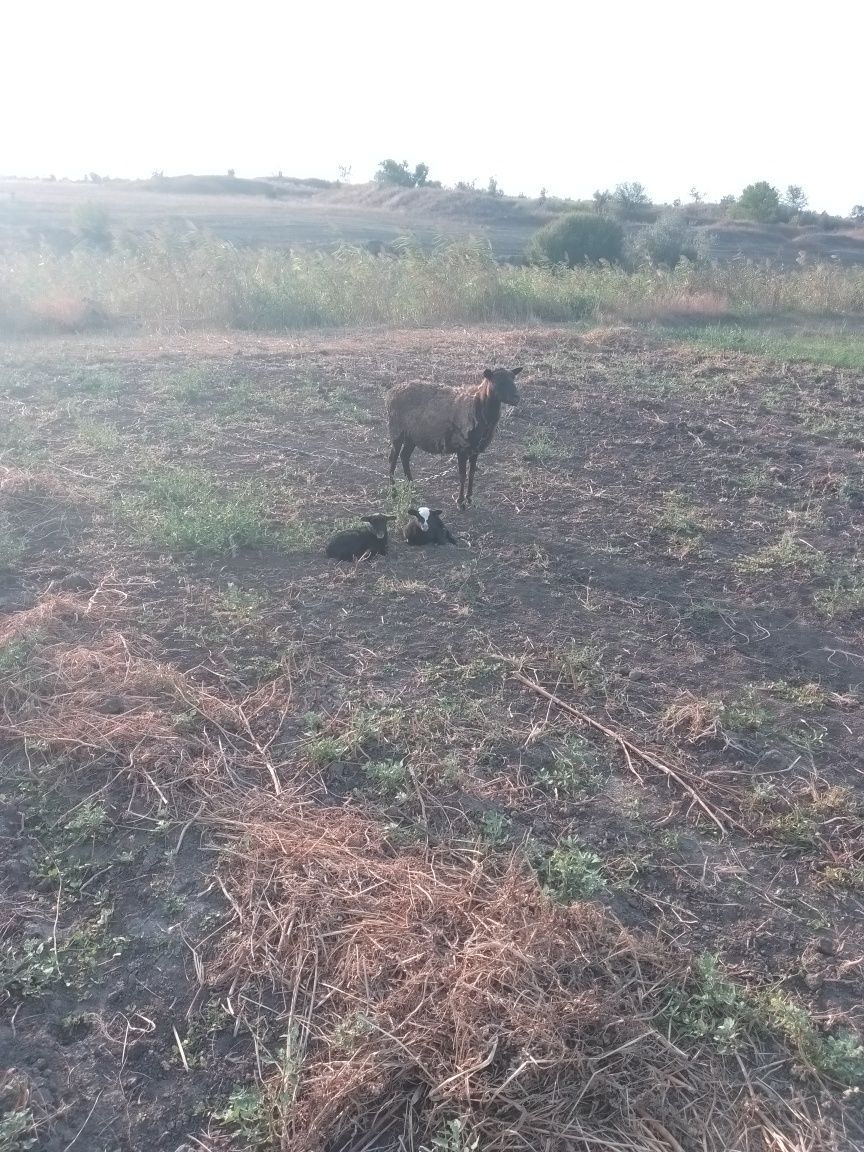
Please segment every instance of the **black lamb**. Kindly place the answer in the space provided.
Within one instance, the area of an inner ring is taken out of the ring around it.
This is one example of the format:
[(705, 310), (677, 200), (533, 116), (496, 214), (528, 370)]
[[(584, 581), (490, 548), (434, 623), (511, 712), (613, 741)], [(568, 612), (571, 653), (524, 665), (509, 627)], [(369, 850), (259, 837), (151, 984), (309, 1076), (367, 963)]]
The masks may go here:
[(326, 555), (335, 559), (349, 561), (386, 554), (388, 542), (388, 521), (395, 520), (394, 516), (375, 514), (361, 519), (370, 527), (345, 530), (335, 534), (326, 545)]

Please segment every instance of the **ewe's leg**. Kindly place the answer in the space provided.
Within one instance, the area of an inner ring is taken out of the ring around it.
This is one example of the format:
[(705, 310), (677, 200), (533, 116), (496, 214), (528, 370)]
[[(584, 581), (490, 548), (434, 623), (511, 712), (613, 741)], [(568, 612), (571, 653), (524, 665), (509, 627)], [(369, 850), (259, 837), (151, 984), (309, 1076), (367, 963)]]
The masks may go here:
[(457, 458), (460, 481), (460, 489), (458, 501), (458, 506), (461, 510), (465, 505), (466, 469), (468, 458), (467, 453), (459, 452)]
[(392, 485), (394, 480), (396, 466), (402, 446), (402, 438), (398, 437), (392, 441), (391, 450), (389, 460), (389, 477)]
[(406, 480), (410, 482), (412, 478), (410, 470), (410, 459), (416, 445), (407, 440), (401, 451), (401, 460), (404, 473)]
[(478, 453), (472, 453), (469, 459), (469, 472), (468, 477), (467, 500), (468, 505), (472, 504), (475, 474), (478, 460)]

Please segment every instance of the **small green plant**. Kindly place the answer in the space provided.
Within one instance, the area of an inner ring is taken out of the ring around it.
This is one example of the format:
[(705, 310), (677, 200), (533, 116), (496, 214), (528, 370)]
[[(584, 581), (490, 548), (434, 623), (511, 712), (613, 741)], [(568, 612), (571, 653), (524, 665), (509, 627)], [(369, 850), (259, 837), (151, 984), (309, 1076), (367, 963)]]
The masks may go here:
[(809, 682), (801, 684), (793, 684), (783, 679), (765, 683), (762, 687), (774, 697), (794, 704), (800, 707), (824, 707), (827, 697), (823, 688), (818, 684)]
[(600, 689), (604, 687), (608, 678), (601, 664), (603, 649), (592, 645), (571, 645), (561, 653), (562, 669), (574, 685), (586, 689)]
[(528, 248), (528, 258), (535, 263), (566, 264), (570, 267), (602, 261), (617, 263), (621, 259), (623, 247), (623, 229), (617, 221), (598, 214), (576, 212), (563, 215), (543, 226), (534, 236)]
[(262, 601), (260, 596), (253, 591), (241, 588), (230, 581), (221, 592), (221, 601), (225, 610), (235, 615), (245, 617), (254, 616), (260, 609)]
[(864, 1047), (859, 1036), (850, 1030), (841, 1030), (834, 1034), (821, 1033), (802, 1007), (780, 993), (770, 993), (761, 1000), (761, 1008), (766, 1023), (782, 1034), (786, 1043), (795, 1050), (821, 1075), (849, 1087), (864, 1087)]
[(67, 834), (74, 839), (90, 838), (96, 836), (107, 822), (108, 816), (104, 806), (87, 802), (79, 806), (65, 823), (64, 829)]
[(512, 825), (510, 819), (502, 813), (496, 810), (487, 810), (483, 814), (479, 822), (480, 835), (485, 842), (494, 846), (501, 846), (509, 841)]
[(358, 1011), (339, 1021), (334, 1029), (330, 1039), (333, 1047), (343, 1052), (351, 1052), (360, 1042), (365, 1035), (372, 1031), (373, 1027), (367, 1016)]
[(263, 1091), (257, 1086), (243, 1085), (234, 1088), (229, 1097), (226, 1107), (212, 1118), (218, 1123), (233, 1130), (241, 1140), (253, 1148), (264, 1148), (269, 1136), (268, 1105)]
[(539, 865), (544, 888), (549, 897), (562, 903), (587, 898), (606, 888), (606, 881), (602, 873), (602, 861), (596, 853), (585, 849), (573, 840), (566, 840)]
[(656, 519), (654, 526), (655, 530), (672, 538), (683, 546), (691, 548), (700, 542), (702, 532), (712, 527), (712, 519), (682, 494), (677, 492), (667, 492), (663, 499), (663, 506)]
[(553, 439), (546, 430), (540, 429), (533, 433), (526, 443), (525, 460), (534, 463), (547, 463), (555, 456), (555, 445)]
[(864, 577), (855, 572), (835, 580), (829, 588), (817, 591), (814, 597), (814, 605), (819, 613), (829, 619), (849, 617), (864, 610)]
[(0, 1152), (22, 1152), (33, 1147), (37, 1140), (37, 1131), (32, 1112), (28, 1109), (17, 1108), (9, 1111), (4, 1110), (0, 1116)]
[(823, 553), (813, 548), (791, 531), (785, 531), (775, 543), (739, 561), (738, 570), (745, 573), (769, 573), (774, 571), (803, 570), (815, 575), (821, 572), (825, 569), (825, 557)]
[(765, 728), (771, 724), (774, 718), (772, 711), (763, 704), (755, 687), (750, 684), (721, 707), (721, 726), (731, 730), (744, 731), (757, 731)]
[(320, 736), (309, 743), (307, 747), (307, 754), (312, 764), (318, 767), (325, 767), (339, 760), (345, 753), (344, 743), (334, 736)]
[(431, 1144), (421, 1146), (421, 1152), (479, 1152), (480, 1145), (478, 1136), (470, 1134), (463, 1120), (457, 1118), (445, 1122), (431, 1140)]
[(364, 766), (364, 773), (376, 791), (389, 796), (397, 795), (405, 789), (408, 778), (408, 771), (404, 760), (370, 760)]
[(744, 989), (721, 973), (718, 958), (711, 953), (694, 958), (685, 985), (674, 990), (665, 1010), (673, 1029), (681, 1036), (699, 1040), (713, 1039), (723, 1051), (733, 1051), (753, 1021), (753, 1012)]
[(609, 774), (604, 769), (602, 759), (596, 748), (590, 741), (578, 736), (564, 741), (553, 753), (552, 762), (541, 766), (537, 774), (538, 782), (558, 799), (562, 796), (568, 798), (585, 794), (595, 794), (602, 790)]

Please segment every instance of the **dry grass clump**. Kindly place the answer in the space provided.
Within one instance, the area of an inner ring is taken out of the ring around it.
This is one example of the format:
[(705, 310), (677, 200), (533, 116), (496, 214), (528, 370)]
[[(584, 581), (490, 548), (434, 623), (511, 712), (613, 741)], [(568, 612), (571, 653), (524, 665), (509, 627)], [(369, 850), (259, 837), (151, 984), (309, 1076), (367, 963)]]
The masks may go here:
[(664, 740), (672, 737), (683, 738), (687, 743), (698, 744), (711, 740), (721, 735), (720, 717), (722, 709), (720, 702), (695, 696), (688, 691), (682, 691), (665, 711), (658, 725), (658, 735)]
[[(227, 765), (224, 749), (238, 747), (238, 761), (252, 751), (260, 759), (262, 749), (257, 745), (242, 706), (223, 700), (171, 666), (132, 652), (124, 635), (103, 618), (112, 610), (100, 605), (98, 593), (88, 601), (65, 594), (49, 596), (30, 609), (13, 614), (0, 625), (0, 660), (5, 686), (0, 713), (0, 735), (30, 741), (90, 760), (103, 755), (145, 775), (156, 770), (163, 779), (178, 779), (194, 759), (196, 776), (215, 776), (217, 760)], [(221, 755), (216, 755), (220, 734), (223, 738)]]
[(421, 847), (393, 849), (379, 826), (353, 809), (324, 809), (285, 798), (236, 821), (242, 837), (226, 852), (221, 881), (234, 913), (205, 967), (208, 983), (228, 987), (227, 998), (255, 1034), (264, 997), (271, 1035), (288, 1036), (269, 1052), (266, 1038), (255, 1039), (266, 1096), (267, 1135), (275, 1147), (312, 1152), (322, 1149), (428, 1147), (457, 1124), (464, 1147), (493, 1152), (545, 1148), (710, 1149), (764, 1147), (747, 1133), (747, 1122), (723, 1093), (723, 1081), (706, 1057), (694, 1063), (654, 1025), (666, 985), (679, 965), (651, 942), (637, 939), (596, 905), (556, 905), (543, 895), (533, 875), (516, 859)]

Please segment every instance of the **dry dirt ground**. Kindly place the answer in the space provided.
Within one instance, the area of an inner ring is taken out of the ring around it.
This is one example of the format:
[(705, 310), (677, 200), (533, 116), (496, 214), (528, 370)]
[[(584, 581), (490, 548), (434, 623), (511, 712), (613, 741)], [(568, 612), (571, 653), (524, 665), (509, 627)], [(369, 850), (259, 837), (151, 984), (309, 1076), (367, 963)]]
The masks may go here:
[[(226, 335), (8, 344), (0, 350), (0, 940), (0, 1149), (160, 1149), (495, 1149), (852, 1149), (864, 1141), (864, 921), (864, 628), (862, 378), (838, 370), (653, 343), (630, 330), (490, 329), (272, 337)], [(406, 377), (469, 381), (486, 365), (523, 365), (520, 405), (507, 414), (478, 472), (476, 508), (457, 513), (455, 463), (416, 454), (414, 492), (387, 490), (384, 391)], [(402, 515), (410, 497), (443, 508), (461, 546), (411, 550), (396, 540), (387, 558), (340, 567), (322, 554), (333, 526), (383, 507)]]

